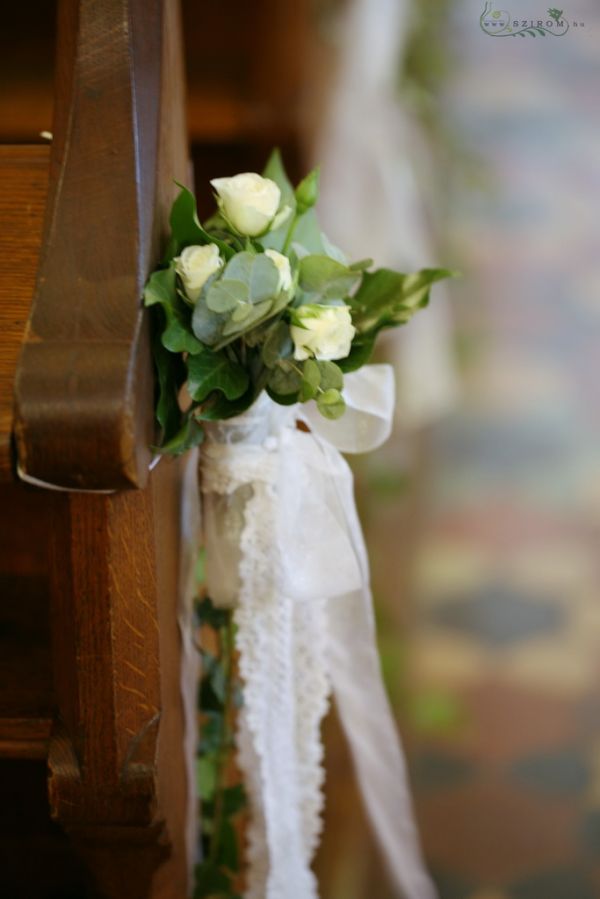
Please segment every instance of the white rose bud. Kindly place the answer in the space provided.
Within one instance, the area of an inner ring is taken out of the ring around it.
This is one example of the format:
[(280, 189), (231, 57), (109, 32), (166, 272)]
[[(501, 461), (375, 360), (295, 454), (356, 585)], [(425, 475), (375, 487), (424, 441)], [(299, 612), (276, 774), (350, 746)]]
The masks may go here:
[(218, 248), (214, 243), (202, 246), (189, 246), (182, 251), (181, 255), (175, 258), (175, 268), (177, 273), (181, 278), (187, 296), (192, 303), (197, 302), (203, 287), (209, 278), (223, 266), (223, 261), (220, 257)]
[(293, 310), (294, 322), (291, 326), (291, 336), (295, 347), (294, 358), (300, 362), (311, 357), (322, 360), (330, 360), (343, 359), (349, 355), (352, 341), (356, 331), (352, 323), (350, 311), (347, 306), (328, 306), (316, 304), (308, 304)]
[(223, 213), (232, 225), (243, 235), (256, 236), (266, 231), (276, 214), (280, 204), (281, 192), (276, 182), (255, 173), (243, 173), (227, 178), (218, 178), (210, 181), (217, 193)]
[(278, 291), (288, 291), (292, 285), (292, 274), (289, 260), (284, 254), (272, 249), (265, 249), (265, 255), (271, 259), (277, 268), (280, 276)]

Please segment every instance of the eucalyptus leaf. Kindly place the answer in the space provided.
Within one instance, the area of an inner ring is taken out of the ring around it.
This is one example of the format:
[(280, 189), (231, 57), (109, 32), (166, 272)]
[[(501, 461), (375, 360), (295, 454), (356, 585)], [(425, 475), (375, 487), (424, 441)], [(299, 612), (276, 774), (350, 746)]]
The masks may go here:
[(314, 360), (308, 359), (303, 363), (302, 374), (303, 374), (300, 393), (300, 399), (302, 403), (314, 398), (317, 394), (321, 381), (321, 374), (319, 366)]
[(267, 300), (251, 307), (248, 313), (241, 322), (231, 319), (224, 325), (222, 333), (223, 339), (217, 344), (216, 348), (219, 349), (225, 346), (237, 337), (242, 335), (246, 331), (255, 326), (269, 314), (273, 305), (273, 300)]
[(279, 320), (269, 331), (264, 342), (262, 350), (262, 359), (265, 365), (269, 368), (273, 368), (279, 359), (290, 353), (293, 347), (291, 339), (289, 326), (286, 322)]
[(211, 757), (207, 755), (196, 759), (196, 778), (198, 795), (204, 800), (211, 799), (215, 792), (216, 786), (216, 767)]
[(298, 402), (298, 393), (282, 394), (278, 394), (267, 385), (266, 391), (269, 397), (275, 402), (280, 405), (287, 406), (293, 405)]
[(224, 326), (228, 319), (226, 314), (222, 313), (216, 313), (209, 309), (204, 301), (201, 298), (196, 304), (193, 312), (191, 321), (192, 329), (196, 337), (204, 344), (211, 347), (218, 343), (221, 337)]
[(187, 363), (188, 373), (188, 391), (191, 397), (198, 402), (203, 402), (213, 390), (220, 390), (228, 400), (236, 400), (246, 392), (249, 384), (248, 374), (240, 364), (231, 360), (225, 352), (216, 352), (204, 347), (200, 354), (188, 357)]
[[(312, 364), (316, 364), (319, 370), (320, 379), (319, 386), (324, 390), (334, 389), (340, 391), (343, 387), (343, 374), (339, 366), (333, 361), (318, 360)], [(305, 362), (305, 369), (307, 364)]]
[(334, 389), (331, 389), (319, 394), (317, 398), (317, 406), (319, 411), (325, 418), (333, 420), (340, 418), (344, 413), (346, 407), (345, 402), (339, 391)]
[(247, 289), (247, 295), (239, 298), (256, 304), (275, 297), (278, 293), (280, 277), (277, 268), (272, 260), (263, 253), (255, 254), (244, 251), (233, 257), (225, 268), (222, 280), (232, 280), (243, 283)]
[(271, 371), (267, 383), (269, 388), (276, 394), (284, 396), (288, 394), (297, 394), (301, 387), (302, 383), (302, 374), (293, 364), (281, 359)]
[(206, 294), (206, 304), (211, 311), (219, 313), (226, 313), (237, 308), (239, 303), (248, 302), (250, 294), (248, 285), (243, 281), (224, 276), (224, 277), (213, 283)]

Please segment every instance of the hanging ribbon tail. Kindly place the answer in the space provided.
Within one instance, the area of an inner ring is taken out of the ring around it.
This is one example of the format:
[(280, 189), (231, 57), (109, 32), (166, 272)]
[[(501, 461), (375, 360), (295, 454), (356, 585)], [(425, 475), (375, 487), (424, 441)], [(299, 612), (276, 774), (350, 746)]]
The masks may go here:
[[(364, 801), (398, 891), (406, 899), (432, 899), (436, 896), (421, 859), (403, 756), (382, 681), (377, 650), (366, 552), (354, 502), (352, 473), (339, 451), (364, 452), (377, 446), (389, 435), (393, 405), (393, 374), (389, 366), (369, 366), (346, 377), (344, 395), (348, 409), (340, 420), (330, 423), (307, 406), (282, 408), (266, 400), (255, 416), (270, 423), (265, 434), (253, 434), (252, 419), (240, 418), (236, 429), (247, 423), (247, 437), (205, 447), (203, 465), (208, 558), (212, 551), (210, 535), (223, 537), (233, 528), (239, 552), (222, 553), (210, 590), (217, 590), (228, 568), (240, 572), (221, 593), (223, 602), (235, 601), (240, 670), (244, 681), (244, 706), (240, 718), (240, 762), (250, 793), (253, 813), (249, 831), (248, 899), (316, 899), (317, 883), (310, 869), (321, 826), (323, 768), (320, 729), (331, 687), (350, 746)], [(298, 418), (310, 425), (309, 433), (296, 429)]]

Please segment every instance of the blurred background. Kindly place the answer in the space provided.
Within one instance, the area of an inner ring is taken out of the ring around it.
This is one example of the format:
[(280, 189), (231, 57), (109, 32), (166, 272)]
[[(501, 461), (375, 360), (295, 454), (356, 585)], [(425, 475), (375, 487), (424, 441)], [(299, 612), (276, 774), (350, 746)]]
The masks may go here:
[[(331, 239), (354, 256), (409, 269), (436, 262), (463, 272), (448, 288), (435, 288), (431, 308), (379, 350), (396, 367), (400, 408), (394, 436), (380, 452), (354, 460), (359, 503), (370, 551), (384, 673), (406, 746), (425, 853), (443, 899), (593, 899), (600, 896), (600, 324), (598, 246), (600, 227), (600, 11), (593, 0), (576, 0), (564, 12), (568, 33), (495, 34), (493, 23), (515, 15), (527, 21), (550, 20), (543, 2), (520, 0), (494, 18), (493, 4), (468, 0), (237, 0), (183, 0), (189, 123), (198, 197), (205, 214), (211, 209), (207, 178), (261, 169), (272, 146), (279, 145), (296, 180), (317, 160), (323, 164), (322, 218)], [(3, 5), (0, 44), (0, 132), (3, 141), (34, 141), (51, 128), (55, 3), (41, 2)], [(324, 899), (387, 899), (394, 896), (364, 820), (343, 739), (333, 713), (327, 723), (328, 763), (326, 828), (317, 864)]]

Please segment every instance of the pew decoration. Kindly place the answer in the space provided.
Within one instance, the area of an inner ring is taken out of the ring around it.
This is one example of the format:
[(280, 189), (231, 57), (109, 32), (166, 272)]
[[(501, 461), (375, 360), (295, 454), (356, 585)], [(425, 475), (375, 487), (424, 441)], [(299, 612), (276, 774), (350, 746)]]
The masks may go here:
[[(431, 284), (453, 274), (442, 268), (407, 274), (373, 267), (370, 258), (352, 263), (320, 230), (314, 208), (318, 195), (318, 170), (314, 170), (294, 189), (275, 150), (262, 175), (247, 173), (212, 180), (218, 211), (201, 225), (193, 194), (182, 186), (171, 212), (171, 238), (161, 266), (150, 276), (143, 299), (154, 308), (154, 356), (157, 375), (157, 420), (161, 430), (160, 453), (179, 454), (202, 443), (199, 477), (203, 500), (207, 592), (215, 606), (231, 617), (244, 698), (237, 714), (236, 750), (250, 806), (246, 853), (245, 895), (251, 899), (312, 899), (318, 892), (311, 866), (321, 827), (323, 766), (320, 726), (332, 693), (350, 745), (365, 804), (394, 880), (407, 899), (429, 899), (435, 894), (422, 864), (401, 750), (381, 678), (376, 645), (367, 558), (354, 503), (351, 471), (340, 452), (366, 452), (389, 437), (394, 402), (392, 370), (388, 365), (368, 365), (379, 331), (406, 324), (429, 301)], [(225, 882), (236, 872), (218, 854), (205, 861), (200, 875)]]

